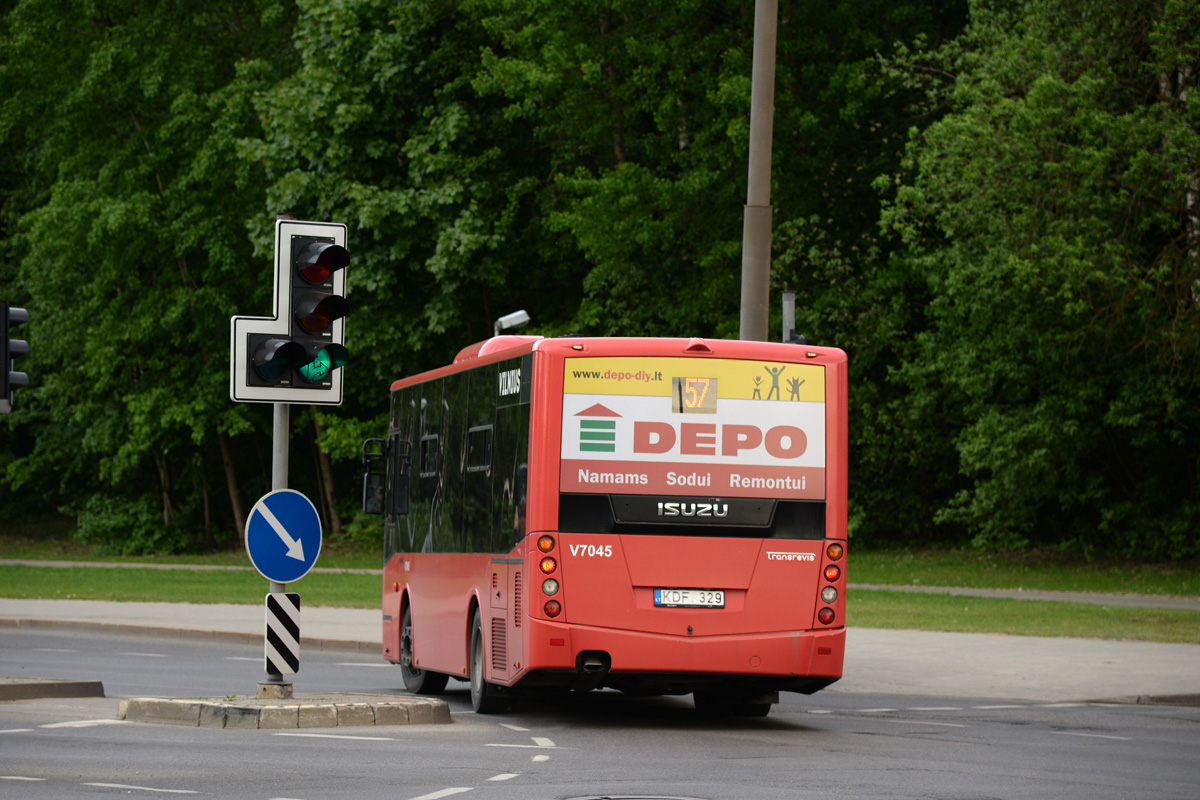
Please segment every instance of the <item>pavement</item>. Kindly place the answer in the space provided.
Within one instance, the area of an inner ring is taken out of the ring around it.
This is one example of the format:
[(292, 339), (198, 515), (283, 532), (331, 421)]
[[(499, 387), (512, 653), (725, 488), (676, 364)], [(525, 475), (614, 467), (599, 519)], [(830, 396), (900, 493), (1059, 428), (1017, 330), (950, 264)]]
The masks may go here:
[[(1200, 706), (1200, 645), (857, 628), (849, 627), (843, 679), (825, 691), (846, 693), (915, 695), (1015, 702), (1119, 702)], [(407, 696), (301, 695), (278, 699), (238, 698), (193, 699), (127, 698), (121, 702), (121, 718), (142, 721), (214, 727), (338, 727), (354, 725), (450, 722), (449, 710), (440, 699)], [(0, 628), (99, 631), (256, 644), (263, 642), (264, 614), (261, 606), (14, 599), (0, 598)], [(306, 607), (303, 613), (303, 648), (380, 654), (381, 619), (379, 610)], [(0, 679), (0, 700), (39, 697), (72, 690), (61, 681)], [(1148, 598), (1109, 595), (1106, 604), (1139, 606)], [(1183, 597), (1184, 608), (1200, 608), (1200, 601)], [(1148, 600), (1161, 607), (1172, 598)], [(1070, 599), (1058, 592), (1053, 599)]]

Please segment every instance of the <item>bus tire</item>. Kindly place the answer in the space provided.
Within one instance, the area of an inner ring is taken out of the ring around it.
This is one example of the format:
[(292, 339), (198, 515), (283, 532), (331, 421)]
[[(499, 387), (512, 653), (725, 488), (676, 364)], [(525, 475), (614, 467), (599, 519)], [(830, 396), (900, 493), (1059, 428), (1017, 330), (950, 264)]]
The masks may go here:
[(473, 709), (479, 714), (488, 714), (501, 712), (507, 709), (508, 703), (506, 698), (500, 696), (498, 688), (486, 681), (484, 663), (486, 650), (484, 643), (480, 610), (476, 609), (473, 620), (470, 647), (470, 690)]
[(400, 642), (400, 653), (402, 677), (406, 689), (415, 694), (423, 694), (436, 695), (442, 693), (447, 683), (449, 676), (440, 673), (430, 672), (413, 666), (412, 662), (413, 652), (413, 630), (411, 608), (406, 608), (402, 620)]

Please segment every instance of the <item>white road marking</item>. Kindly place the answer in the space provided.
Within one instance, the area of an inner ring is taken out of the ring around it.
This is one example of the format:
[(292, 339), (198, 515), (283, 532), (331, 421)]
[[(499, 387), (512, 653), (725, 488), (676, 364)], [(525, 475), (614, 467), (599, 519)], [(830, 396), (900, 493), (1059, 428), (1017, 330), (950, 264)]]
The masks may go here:
[(118, 655), (137, 657), (160, 658), (166, 658), (166, 654), (155, 653), (133, 652), (123, 652)]
[(490, 743), (484, 746), (497, 747), (505, 747), (526, 749), (531, 748), (542, 749), (557, 748), (554, 742), (548, 738), (540, 737), (531, 737), (534, 743), (533, 745), (511, 744), (492, 744)]
[(34, 729), (17, 728), (19, 729), (6, 729), (0, 730), (0, 734), (7, 733), (13, 733), (30, 732)]
[(21, 776), (5, 775), (0, 775), (0, 780), (24, 781), (37, 782), (45, 781), (46, 779), (42, 778)]
[(449, 788), (410, 799), (411, 800), (437, 800), (440, 798), (471, 791), (473, 787), (460, 787), (456, 788)]
[(363, 736), (308, 733), (297, 733), (284, 732), (272, 734), (275, 736), (288, 736), (293, 737), (316, 738), (369, 741), (393, 741), (394, 737), (385, 737)]
[(531, 760), (534, 762), (544, 762), (549, 760), (551, 756), (545, 755), (534, 755)]
[(263, 662), (263, 657), (259, 657), (224, 657), (223, 661), (224, 660), (242, 661), (251, 662)]
[(919, 711), (923, 712), (936, 711), (961, 711), (962, 707), (913, 707), (906, 710), (913, 711)]
[(971, 708), (975, 710), (989, 710), (1012, 709), (1018, 709), (1023, 708), (1026, 706), (1011, 704), (1002, 704), (1000, 705), (988, 705), (972, 706)]
[(832, 714), (833, 712), (832, 710), (810, 709), (805, 713), (814, 714)]
[(84, 783), (81, 785), (105, 788), (110, 788), (161, 793), (190, 794), (199, 794), (199, 791), (190, 790), (168, 789), (129, 785), (105, 783)]
[(508, 729), (520, 732), (528, 732), (530, 729), (519, 726), (512, 724), (504, 723), (500, 723), (500, 726)]
[(1083, 707), (1087, 704), (1081, 703), (1072, 703), (1068, 702), (1064, 703), (1042, 704), (1038, 707), (1047, 708), (1070, 708)]
[(499, 774), (488, 779), (490, 781), (503, 781), (518, 777), (518, 774), (514, 773), (506, 773), (502, 774)]
[(1111, 735), (1092, 734), (1079, 732), (1059, 731), (1053, 731), (1051, 732), (1059, 735), (1067, 735), (1091, 738), (1096, 738), (1126, 741), (1132, 741), (1132, 737), (1126, 737)]
[(60, 648), (35, 648), (36, 651), (41, 652), (66, 653), (76, 653), (81, 651), (76, 649)]
[(391, 663), (375, 663), (353, 662), (340, 662), (336, 664), (336, 666), (357, 667), (382, 668), (393, 668), (396, 666)]
[(964, 728), (969, 726), (964, 724), (940, 722), (907, 720), (897, 719), (886, 719), (882, 721), (899, 724), (926, 725), (948, 727)]
[(889, 713), (894, 712), (898, 709), (890, 708), (872, 708), (870, 709), (860, 709), (858, 713)]
[(118, 725), (129, 724), (128, 720), (106, 719), (93, 719), (87, 720), (71, 721), (41, 725), (40, 727), (45, 729), (68, 728), (82, 728), (109, 725)]
[(546, 749), (542, 746), (533, 744), (528, 745), (524, 744), (512, 744), (491, 743), (484, 745), (491, 747), (501, 747), (521, 749)]

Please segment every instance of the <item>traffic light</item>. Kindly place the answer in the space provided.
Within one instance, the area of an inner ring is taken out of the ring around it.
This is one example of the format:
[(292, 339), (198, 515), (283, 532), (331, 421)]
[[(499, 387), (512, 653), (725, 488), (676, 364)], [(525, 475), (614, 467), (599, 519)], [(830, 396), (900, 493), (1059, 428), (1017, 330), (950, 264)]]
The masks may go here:
[(12, 338), (11, 326), (29, 322), (29, 314), (25, 309), (11, 306), (7, 303), (0, 303), (0, 372), (0, 413), (9, 413), (12, 409), (13, 391), (29, 384), (28, 374), (13, 370), (13, 358), (28, 354), (31, 350), (26, 340)]
[(269, 318), (233, 317), (231, 328), (231, 397), (234, 401), (341, 404), (341, 368), (349, 361), (349, 353), (344, 344), (344, 319), (350, 311), (345, 295), (345, 274), (351, 258), (345, 247), (345, 225), (279, 220), (276, 226), (275, 316)]
[(335, 288), (333, 277), (349, 265), (350, 258), (347, 249), (329, 240), (294, 235), (291, 245), (293, 257), (291, 304), (293, 326), (292, 338), (303, 347), (295, 372), (299, 380), (311, 386), (328, 387), (330, 373), (348, 362), (349, 354), (343, 343), (343, 326), (333, 326), (334, 322), (345, 317), (349, 311), (348, 301)]

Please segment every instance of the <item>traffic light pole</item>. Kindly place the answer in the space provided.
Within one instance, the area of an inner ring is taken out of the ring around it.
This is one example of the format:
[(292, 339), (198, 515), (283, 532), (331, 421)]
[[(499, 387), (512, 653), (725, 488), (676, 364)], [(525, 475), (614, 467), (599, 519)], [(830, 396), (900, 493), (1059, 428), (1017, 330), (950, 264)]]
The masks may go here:
[[(288, 488), (290, 407), (288, 403), (276, 402), (273, 406), (272, 480), (272, 491)], [(284, 681), (281, 673), (267, 673), (265, 684), (271, 688), (265, 689), (260, 683), (259, 697), (266, 693), (274, 696), (291, 697), (291, 684)], [(269, 594), (280, 594), (286, 592), (286, 584), (269, 580)]]

